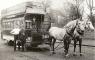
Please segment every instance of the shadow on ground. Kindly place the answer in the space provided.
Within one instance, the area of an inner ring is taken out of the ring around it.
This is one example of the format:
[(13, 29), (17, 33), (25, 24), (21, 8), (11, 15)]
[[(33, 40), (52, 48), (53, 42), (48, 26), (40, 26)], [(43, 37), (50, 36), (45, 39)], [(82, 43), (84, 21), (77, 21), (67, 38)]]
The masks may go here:
[(29, 48), (28, 47), (27, 52), (44, 52), (49, 51), (49, 48), (45, 48), (33, 47), (35, 48), (31, 47), (33, 48)]

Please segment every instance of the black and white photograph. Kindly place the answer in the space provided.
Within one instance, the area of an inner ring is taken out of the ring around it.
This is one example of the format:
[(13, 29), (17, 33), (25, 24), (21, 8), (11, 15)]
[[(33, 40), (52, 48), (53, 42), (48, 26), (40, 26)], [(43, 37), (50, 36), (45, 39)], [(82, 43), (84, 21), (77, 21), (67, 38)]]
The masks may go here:
[(95, 60), (95, 0), (0, 0), (0, 60)]

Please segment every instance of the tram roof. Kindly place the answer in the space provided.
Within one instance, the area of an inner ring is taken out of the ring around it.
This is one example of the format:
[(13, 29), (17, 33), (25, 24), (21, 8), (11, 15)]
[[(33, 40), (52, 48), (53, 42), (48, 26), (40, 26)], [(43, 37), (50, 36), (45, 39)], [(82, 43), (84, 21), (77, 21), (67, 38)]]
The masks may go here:
[(35, 9), (28, 8), (26, 11), (26, 13), (38, 14), (44, 14), (46, 13), (42, 10), (44, 9), (37, 9), (33, 8)]
[[(26, 9), (26, 13), (39, 14), (45, 14), (44, 10), (43, 9), (42, 5), (39, 4), (41, 3), (36, 3), (32, 2), (28, 1), (30, 2), (26, 2), (19, 4), (18, 4), (12, 7), (2, 10), (1, 14), (2, 18), (3, 16), (14, 15), (21, 14), (19, 13), (24, 14), (25, 12)], [(28, 10), (27, 8), (28, 6)]]

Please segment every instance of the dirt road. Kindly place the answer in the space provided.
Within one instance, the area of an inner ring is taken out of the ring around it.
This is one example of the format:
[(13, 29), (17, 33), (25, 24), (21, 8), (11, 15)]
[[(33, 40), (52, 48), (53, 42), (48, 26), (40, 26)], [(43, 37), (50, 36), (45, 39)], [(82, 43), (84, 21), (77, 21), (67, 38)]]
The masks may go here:
[[(70, 46), (69, 54), (70, 52), (70, 57), (69, 58), (65, 58), (64, 54), (63, 49), (60, 49), (56, 50), (56, 54), (51, 56), (49, 50), (47, 48), (50, 46), (44, 45), (40, 46), (40, 48), (35, 48), (29, 51), (23, 52), (19, 51), (15, 51), (14, 53), (13, 47), (5, 45), (6, 44), (0, 43), (0, 60), (95, 60), (95, 47), (85, 47), (87, 46), (83, 47), (82, 48), (83, 56), (79, 56), (79, 55), (77, 52), (78, 56), (77, 54), (77, 56), (73, 56), (73, 48), (74, 47)], [(78, 48), (77, 47), (77, 51), (78, 52)]]

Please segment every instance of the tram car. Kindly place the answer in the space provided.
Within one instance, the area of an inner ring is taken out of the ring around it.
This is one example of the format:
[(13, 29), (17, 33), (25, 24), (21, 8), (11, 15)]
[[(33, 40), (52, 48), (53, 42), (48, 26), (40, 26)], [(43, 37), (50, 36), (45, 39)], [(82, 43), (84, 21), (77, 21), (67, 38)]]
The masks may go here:
[[(25, 34), (27, 37), (26, 41), (26, 45), (27, 47), (31, 46), (32, 47), (36, 47), (41, 44), (44, 43), (46, 43), (46, 41), (48, 37), (48, 29), (50, 26), (50, 21), (48, 17), (43, 9), (43, 5), (42, 7), (41, 3), (35, 2), (25, 2), (21, 4), (18, 4), (18, 5), (2, 10), (1, 15), (1, 25), (2, 29), (1, 36), (2, 39), (7, 41), (9, 44), (13, 42), (14, 42), (14, 35), (13, 35), (9, 32), (13, 30), (13, 29), (19, 27), (17, 28), (23, 29), (25, 30)], [(16, 44), (16, 43), (17, 42), (13, 43)]]

